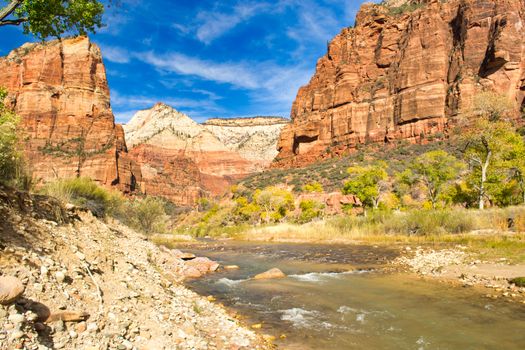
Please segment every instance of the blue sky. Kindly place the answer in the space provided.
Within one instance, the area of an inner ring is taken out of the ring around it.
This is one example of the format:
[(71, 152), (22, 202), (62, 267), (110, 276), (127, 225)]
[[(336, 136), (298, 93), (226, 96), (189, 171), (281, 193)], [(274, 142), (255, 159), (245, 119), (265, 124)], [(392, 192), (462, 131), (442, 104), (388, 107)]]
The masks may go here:
[[(228, 1), (206, 0), (181, 1), (157, 0), (121, 0), (121, 6), (108, 9), (104, 19), (107, 26), (91, 37), (102, 49), (111, 91), (112, 106), (118, 122), (127, 122), (137, 110), (148, 108), (157, 102), (165, 102), (200, 122), (212, 117), (231, 117), (261, 115), (289, 116), (291, 105), (299, 87), (307, 83), (314, 71), (317, 59), (326, 53), (327, 42), (344, 27), (353, 25), (356, 12), (363, 1), (347, 0), (304, 0)], [(33, 38), (23, 35), (20, 29), (3, 27), (0, 45), (0, 56), (5, 54)]]

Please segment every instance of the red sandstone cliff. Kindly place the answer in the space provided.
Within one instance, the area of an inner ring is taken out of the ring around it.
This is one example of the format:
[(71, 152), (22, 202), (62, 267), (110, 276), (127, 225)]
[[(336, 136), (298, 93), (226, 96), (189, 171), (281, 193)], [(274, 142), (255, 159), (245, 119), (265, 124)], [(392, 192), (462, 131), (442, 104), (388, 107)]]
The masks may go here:
[(140, 179), (140, 171), (127, 155), (123, 128), (119, 125), (115, 125), (110, 103), (108, 84), (100, 50), (85, 37), (50, 42), (43, 44), (27, 44), (0, 59), (0, 86), (6, 87), (10, 93), (6, 101), (22, 119), (22, 127), (25, 134), (25, 150), (35, 178), (43, 182), (59, 178), (82, 176), (89, 177), (104, 185), (117, 187), (125, 192), (135, 190), (136, 184)]
[(445, 131), (462, 107), (466, 107), (477, 90), (487, 89), (506, 94), (519, 106), (525, 106), (525, 4), (523, 0), (453, 0), (447, 1), (429, 0), (413, 11), (395, 15), (385, 6), (365, 3), (357, 16), (355, 28), (346, 28), (330, 42), (327, 54), (318, 61), (315, 74), (309, 83), (300, 89), (291, 111), (292, 123), (283, 130), (278, 146), (279, 154), (274, 165), (278, 167), (304, 166), (319, 159), (344, 152), (366, 143), (389, 143), (393, 140), (402, 139), (412, 142), (423, 141), (429, 135)]

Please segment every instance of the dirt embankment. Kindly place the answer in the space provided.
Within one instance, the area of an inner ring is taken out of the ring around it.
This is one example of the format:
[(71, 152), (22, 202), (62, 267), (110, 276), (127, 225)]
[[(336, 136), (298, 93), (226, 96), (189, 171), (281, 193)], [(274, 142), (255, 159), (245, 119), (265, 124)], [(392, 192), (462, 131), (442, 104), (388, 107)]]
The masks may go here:
[(45, 197), (31, 197), (0, 187), (0, 276), (15, 276), (26, 287), (23, 295), (14, 303), (0, 306), (0, 349), (66, 349), (85, 350), (122, 349), (265, 349), (265, 345), (256, 334), (242, 326), (221, 307), (190, 291), (180, 284), (184, 274), (194, 274), (215, 268), (213, 262), (188, 263), (184, 259), (195, 260), (187, 256), (179, 256), (177, 252), (159, 248), (134, 231), (117, 223), (103, 223), (88, 213), (72, 209), (66, 210), (56, 202)]

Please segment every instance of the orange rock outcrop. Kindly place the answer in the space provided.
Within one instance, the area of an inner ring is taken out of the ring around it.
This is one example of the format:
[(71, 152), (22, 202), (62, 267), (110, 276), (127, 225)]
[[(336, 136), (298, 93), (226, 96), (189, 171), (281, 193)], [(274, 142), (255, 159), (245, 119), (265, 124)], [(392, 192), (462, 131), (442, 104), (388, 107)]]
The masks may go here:
[(106, 186), (115, 186), (125, 192), (134, 191), (140, 178), (140, 170), (128, 156), (122, 127), (115, 124), (110, 104), (110, 98), (105, 69), (99, 48), (85, 37), (55, 41), (43, 44), (26, 44), (0, 60), (0, 86), (4, 86), (9, 92), (6, 102), (21, 118), (21, 127), (24, 133), (24, 143), (26, 155), (36, 180), (40, 182), (44, 182), (60, 178), (83, 176), (89, 177)]
[(396, 13), (386, 6), (368, 3), (363, 5), (357, 16), (355, 28), (346, 28), (329, 43), (327, 54), (318, 61), (315, 74), (309, 83), (300, 89), (291, 111), (292, 123), (283, 129), (278, 146), (279, 152), (274, 167), (292, 167), (308, 165), (321, 158), (341, 154), (367, 143), (389, 144), (394, 140), (406, 140), (410, 142), (427, 142), (429, 136), (447, 132), (461, 109), (468, 106), (475, 92), (486, 89), (505, 94), (516, 103), (516, 109), (525, 106), (525, 3), (521, 0), (428, 0), (406, 9), (405, 13)]

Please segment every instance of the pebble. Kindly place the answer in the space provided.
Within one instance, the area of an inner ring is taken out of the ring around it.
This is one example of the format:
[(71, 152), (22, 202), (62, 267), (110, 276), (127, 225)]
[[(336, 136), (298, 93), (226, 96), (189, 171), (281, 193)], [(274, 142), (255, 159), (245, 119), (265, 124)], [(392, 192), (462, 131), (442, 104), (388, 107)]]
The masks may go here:
[(86, 331), (87, 327), (87, 326), (86, 322), (82, 322), (78, 323), (75, 327), (75, 328), (78, 333), (82, 333)]
[(84, 254), (78, 251), (74, 254), (80, 259), (78, 260), (84, 261), (86, 258)]
[(88, 323), (87, 326), (87, 331), (91, 333), (97, 332), (99, 329), (97, 324), (93, 322), (92, 323)]
[(57, 321), (54, 327), (55, 331), (61, 332), (64, 331), (65, 328), (64, 323), (62, 320), (58, 320), (60, 321)]
[(62, 271), (57, 271), (55, 274), (55, 278), (59, 283), (63, 283), (65, 281), (65, 277), (66, 277), (64, 272)]
[(26, 319), (24, 315), (20, 314), (13, 314), (8, 317), (8, 319), (9, 321), (16, 325), (23, 323)]
[(23, 337), (24, 336), (24, 332), (20, 331), (21, 330), (17, 330), (13, 332), (11, 336), (14, 339), (19, 339)]

